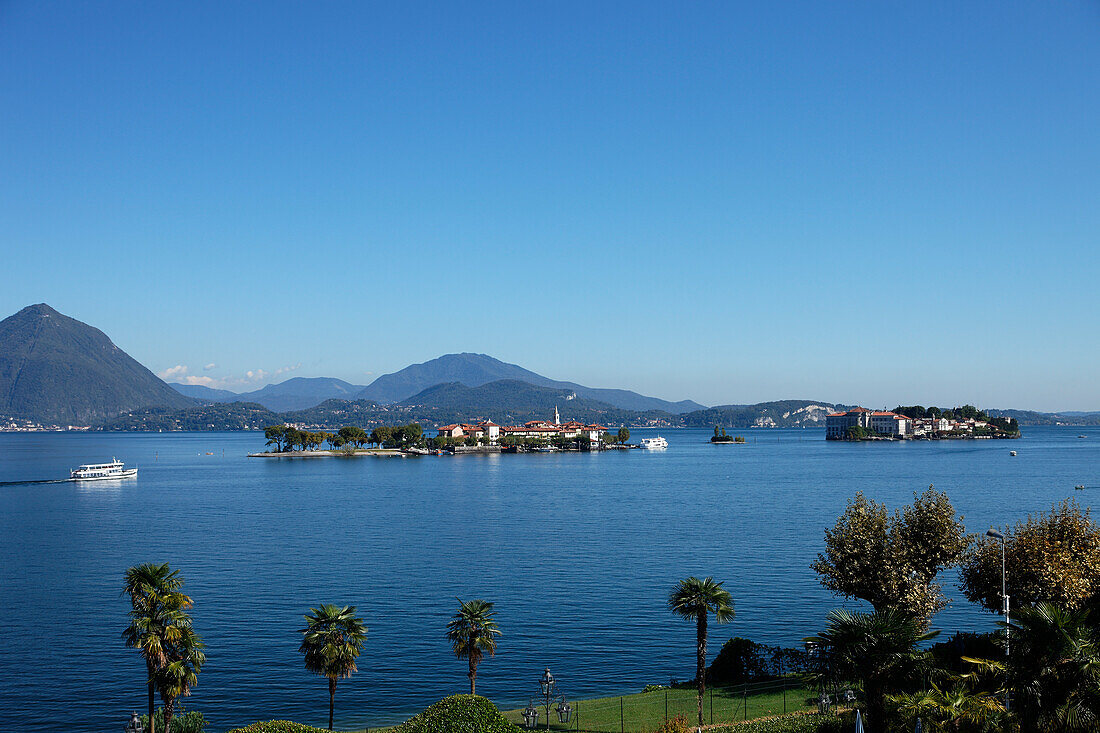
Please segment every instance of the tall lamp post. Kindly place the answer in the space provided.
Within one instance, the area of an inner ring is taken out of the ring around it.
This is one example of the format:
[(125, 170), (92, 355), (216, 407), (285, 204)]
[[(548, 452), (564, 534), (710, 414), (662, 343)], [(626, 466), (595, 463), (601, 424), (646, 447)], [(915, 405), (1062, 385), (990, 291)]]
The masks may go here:
[[(563, 724), (569, 724), (572, 712), (572, 707), (563, 694), (558, 690), (555, 678), (550, 672), (549, 668), (546, 668), (539, 682), (540, 688), (539, 694), (540, 702), (544, 707), (546, 716), (546, 730), (550, 729), (550, 713), (552, 701), (557, 701), (555, 708), (559, 722)], [(523, 713), (524, 722), (527, 728), (533, 729), (538, 726), (539, 711), (533, 698)]]
[[(1000, 541), (1002, 552), (1002, 610), (1005, 624), (1006, 660), (1010, 653), (1010, 600), (1007, 593), (1006, 576), (1006, 545), (1005, 538), (1003, 534), (991, 528), (986, 534), (989, 537)], [(1005, 709), (1009, 709), (1010, 701), (1009, 692), (1006, 685), (1005, 700)]]

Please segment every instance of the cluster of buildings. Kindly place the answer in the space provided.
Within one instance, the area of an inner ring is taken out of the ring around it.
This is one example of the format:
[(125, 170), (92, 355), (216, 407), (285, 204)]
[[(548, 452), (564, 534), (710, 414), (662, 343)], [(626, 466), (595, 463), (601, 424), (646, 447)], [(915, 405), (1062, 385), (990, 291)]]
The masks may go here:
[(540, 420), (530, 421), (520, 426), (500, 426), (489, 420), (471, 424), (462, 423), (442, 426), (437, 429), (437, 437), (458, 438), (473, 437), (477, 439), (486, 438), (490, 444), (495, 444), (500, 440), (510, 436), (516, 438), (538, 438), (549, 441), (553, 437), (561, 437), (569, 439), (585, 436), (592, 442), (598, 442), (607, 429), (605, 426), (582, 423), (574, 420), (562, 423), (556, 406), (553, 421), (544, 421)]
[(873, 411), (860, 407), (843, 412), (830, 413), (826, 417), (826, 440), (839, 440), (848, 439), (850, 428), (857, 427), (882, 435), (893, 437), (928, 437), (939, 433), (966, 434), (973, 434), (975, 429), (989, 427), (987, 422), (971, 418), (954, 420), (948, 420), (941, 417), (912, 418), (889, 411)]

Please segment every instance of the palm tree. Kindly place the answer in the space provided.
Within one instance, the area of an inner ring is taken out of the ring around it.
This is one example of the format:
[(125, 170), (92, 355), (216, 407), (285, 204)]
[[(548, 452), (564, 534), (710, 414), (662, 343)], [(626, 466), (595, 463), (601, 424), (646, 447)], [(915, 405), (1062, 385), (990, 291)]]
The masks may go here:
[(460, 606), (447, 627), (447, 636), (458, 659), (468, 658), (469, 667), (470, 695), (475, 694), (477, 667), (483, 656), (483, 652), (488, 652), (490, 656), (494, 656), (498, 637), (501, 633), (494, 618), (493, 603), (478, 599), (464, 602), (457, 598)]
[(877, 731), (886, 731), (886, 694), (904, 692), (907, 685), (919, 686), (927, 654), (919, 649), (920, 644), (937, 636), (939, 631), (923, 632), (920, 619), (891, 610), (864, 613), (835, 610), (827, 614), (827, 629), (819, 635), (805, 640), (823, 651), (830, 663), (830, 674), (838, 678), (858, 681), (862, 684), (869, 719)]
[(1003, 691), (975, 690), (968, 686), (966, 676), (951, 676), (954, 684), (949, 688), (931, 684), (929, 689), (910, 693), (904, 693), (888, 696), (888, 702), (896, 708), (899, 716), (911, 727), (919, 718), (924, 728), (932, 733), (990, 733), (1009, 729), (1004, 717)]
[(156, 682), (164, 707), (164, 733), (171, 733), (171, 725), (177, 698), (188, 696), (192, 687), (197, 683), (198, 674), (205, 660), (204, 645), (201, 640), (191, 627), (189, 616), (184, 623), (177, 626), (179, 631), (170, 643), (167, 656), (168, 662), (156, 672)]
[(301, 630), (303, 638), (299, 651), (305, 655), (305, 667), (311, 672), (328, 678), (330, 703), (328, 728), (332, 731), (333, 725), (334, 698), (338, 679), (350, 677), (357, 669), (356, 660), (364, 645), (368, 629), (354, 615), (356, 608), (352, 606), (341, 607), (331, 604), (324, 604), (317, 608), (311, 608), (310, 613), (305, 615), (307, 627)]
[(703, 701), (705, 690), (707, 648), (707, 623), (709, 614), (714, 613), (716, 623), (725, 623), (732, 620), (735, 614), (733, 601), (730, 593), (722, 587), (723, 583), (714, 581), (710, 576), (701, 580), (693, 576), (680, 581), (670, 594), (668, 600), (668, 607), (675, 614), (689, 620), (695, 620), (697, 628), (697, 673), (696, 678), (698, 686), (698, 725), (703, 726)]
[(123, 594), (128, 594), (131, 600), (130, 623), (122, 635), (127, 647), (139, 649), (146, 663), (148, 691), (148, 714), (151, 727), (154, 713), (154, 697), (157, 671), (168, 663), (168, 649), (169, 637), (175, 634), (175, 627), (181, 621), (179, 614), (191, 605), (191, 599), (179, 591), (184, 582), (177, 571), (171, 569), (168, 563), (158, 564), (147, 563), (129, 568), (124, 575)]
[(1025, 729), (1039, 731), (1092, 731), (1100, 727), (1100, 650), (1095, 630), (1091, 627), (1088, 610), (1066, 611), (1046, 602), (1033, 607), (1021, 609), (1011, 623), (1011, 654), (1007, 657), (1008, 682), (1015, 695), (1014, 708)]

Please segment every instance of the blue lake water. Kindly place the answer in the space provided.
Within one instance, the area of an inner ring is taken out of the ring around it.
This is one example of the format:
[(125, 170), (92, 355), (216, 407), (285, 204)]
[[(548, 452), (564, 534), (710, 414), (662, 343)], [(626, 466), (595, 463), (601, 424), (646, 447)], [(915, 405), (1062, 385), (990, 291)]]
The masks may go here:
[[(503, 634), (497, 656), (481, 664), (477, 690), (505, 706), (525, 704), (543, 668), (549, 665), (570, 697), (637, 691), (646, 684), (694, 676), (694, 627), (669, 615), (664, 601), (675, 580), (694, 573), (724, 580), (736, 599), (736, 621), (712, 629), (711, 656), (730, 635), (790, 646), (819, 629), (829, 608), (854, 605), (823, 591), (808, 565), (822, 546), (822, 535), (857, 489), (896, 507), (932, 483), (948, 493), (974, 533), (1016, 520), (1069, 496), (1091, 504), (1100, 488), (1074, 492), (1075, 484), (1100, 487), (1100, 429), (1030, 428), (1019, 441), (826, 444), (819, 430), (747, 431), (748, 445), (709, 445), (709, 431), (668, 431), (668, 451), (367, 459), (247, 459), (244, 454), (264, 447), (258, 434), (0, 434), (0, 482), (66, 477), (71, 466), (116, 456), (141, 470), (138, 480), (113, 484), (0, 484), (0, 731), (120, 730), (132, 709), (144, 707), (144, 669), (137, 654), (120, 643), (128, 605), (119, 594), (123, 570), (136, 563), (170, 561), (186, 578), (197, 629), (208, 645), (208, 660), (188, 706), (204, 711), (215, 732), (272, 716), (323, 725), (327, 714), (326, 682), (305, 672), (297, 649), (303, 613), (321, 602), (357, 605), (370, 631), (357, 675), (338, 684), (336, 725), (351, 728), (395, 722), (466, 686), (466, 664), (453, 658), (443, 632), (457, 597), (494, 600)], [(952, 605), (933, 620), (944, 632), (993, 628), (995, 618), (960, 599), (947, 578)]]

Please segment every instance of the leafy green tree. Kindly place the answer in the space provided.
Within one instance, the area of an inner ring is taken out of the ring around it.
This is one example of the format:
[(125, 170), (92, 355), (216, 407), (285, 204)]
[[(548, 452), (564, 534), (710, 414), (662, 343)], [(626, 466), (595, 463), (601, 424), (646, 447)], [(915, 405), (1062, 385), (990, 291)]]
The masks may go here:
[(277, 452), (282, 452), (284, 449), (287, 427), (286, 425), (273, 425), (265, 428), (265, 437), (267, 440), (266, 445), (275, 445)]
[(287, 426), (284, 432), (284, 440), (287, 450), (293, 450), (298, 447), (304, 449), (304, 442), (306, 433), (293, 427)]
[(873, 613), (855, 613), (839, 609), (828, 613), (826, 631), (805, 640), (822, 651), (827, 661), (830, 675), (835, 679), (858, 681), (862, 687), (872, 728), (877, 733), (883, 733), (887, 730), (886, 695), (905, 692), (919, 684), (927, 653), (920, 650), (920, 645), (938, 635), (939, 631), (925, 632), (920, 622), (910, 615), (891, 610), (877, 611)]
[(624, 426), (619, 428), (617, 435), (619, 443), (624, 444), (628, 443), (630, 437), (630, 433), (629, 429)]
[(370, 436), (370, 442), (378, 447), (382, 447), (390, 442), (392, 438), (393, 428), (386, 426), (380, 426), (373, 429)]
[(339, 429), (338, 434), (343, 440), (345, 444), (353, 444), (360, 447), (369, 440), (368, 435), (362, 428), (355, 426), (346, 426)]
[(913, 504), (891, 514), (884, 505), (869, 500), (859, 491), (834, 527), (825, 531), (825, 550), (811, 566), (818, 573), (821, 584), (835, 593), (868, 601), (877, 611), (892, 610), (911, 614), (925, 623), (947, 603), (935, 579), (941, 570), (957, 565), (971, 541), (947, 496), (930, 486), (924, 493), (915, 496)]
[(495, 620), (494, 604), (480, 599), (464, 602), (458, 598), (459, 608), (447, 626), (447, 635), (457, 659), (468, 659), (468, 677), (470, 684), (470, 694), (475, 695), (477, 668), (485, 652), (494, 657), (497, 644), (497, 638), (501, 633)]
[(702, 579), (692, 576), (680, 581), (670, 594), (668, 600), (668, 607), (675, 614), (687, 620), (693, 620), (696, 624), (697, 645), (696, 654), (697, 669), (696, 678), (698, 689), (698, 725), (703, 726), (703, 703), (706, 681), (707, 633), (708, 616), (713, 613), (716, 623), (726, 623), (734, 619), (735, 614), (734, 603), (730, 593), (723, 588), (723, 583), (714, 581), (711, 577)]
[(309, 613), (304, 616), (308, 626), (300, 631), (304, 635), (299, 650), (305, 656), (305, 666), (308, 671), (327, 678), (330, 698), (328, 727), (331, 731), (333, 727), (334, 700), (338, 679), (350, 677), (357, 669), (356, 661), (365, 643), (368, 629), (362, 625), (362, 620), (354, 615), (356, 610), (354, 606), (339, 606), (331, 604), (324, 604), (317, 608), (311, 608)]
[[(1053, 506), (1050, 512), (1028, 517), (1004, 533), (1008, 593), (1015, 606), (1029, 606), (1046, 602), (1071, 611), (1100, 604), (1100, 526), (1093, 520), (1089, 509), (1082, 509), (1075, 500), (1066, 500)], [(993, 612), (1001, 611), (1001, 542), (984, 536), (966, 554), (961, 565), (960, 588), (968, 599)]]

